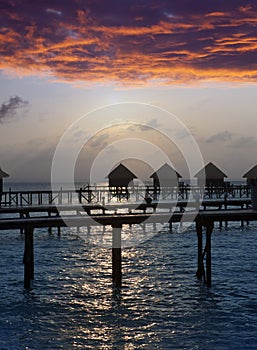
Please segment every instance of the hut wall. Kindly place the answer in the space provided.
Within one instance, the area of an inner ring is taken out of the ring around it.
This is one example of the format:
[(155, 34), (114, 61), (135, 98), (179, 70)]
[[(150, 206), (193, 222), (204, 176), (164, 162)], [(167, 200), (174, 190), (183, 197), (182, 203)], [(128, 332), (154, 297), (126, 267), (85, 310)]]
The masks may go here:
[(207, 179), (209, 178), (205, 179), (205, 181), (202, 179), (198, 179), (198, 185), (201, 186), (205, 186), (209, 187), (212, 186), (216, 187), (220, 187), (224, 186), (224, 181), (223, 177), (222, 179)]
[(128, 187), (129, 183), (134, 179), (132, 178), (118, 178), (112, 177), (110, 178), (109, 179), (109, 186), (112, 187)]

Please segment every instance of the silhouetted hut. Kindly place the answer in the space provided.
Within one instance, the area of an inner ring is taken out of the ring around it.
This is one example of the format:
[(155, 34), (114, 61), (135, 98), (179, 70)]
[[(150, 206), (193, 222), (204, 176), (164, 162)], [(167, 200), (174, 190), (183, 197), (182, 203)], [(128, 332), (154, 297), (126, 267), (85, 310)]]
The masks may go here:
[(210, 161), (205, 167), (198, 172), (195, 176), (197, 178), (199, 187), (200, 186), (213, 186), (215, 187), (224, 186), (224, 179), (228, 176)]
[(163, 165), (155, 172), (149, 177), (153, 179), (153, 186), (156, 187), (174, 187), (178, 186), (178, 182), (179, 180), (182, 176), (172, 167), (166, 163)]
[(8, 176), (10, 175), (5, 172), (0, 168), (0, 206), (2, 202), (3, 183), (3, 178), (8, 177), (10, 177)]
[(128, 199), (129, 197), (128, 186), (130, 182), (137, 178), (137, 176), (130, 171), (127, 167), (120, 163), (117, 167), (116, 167), (108, 174), (109, 184), (109, 189), (112, 196), (116, 196), (120, 201), (123, 197), (124, 198)]
[(257, 180), (257, 165), (256, 165), (253, 167), (243, 175), (243, 178), (246, 178), (247, 182), (247, 186), (248, 185), (250, 186), (252, 182)]
[(135, 179), (137, 178), (137, 176), (131, 172), (128, 168), (121, 163), (111, 171), (108, 175), (109, 183), (109, 187), (128, 187), (129, 183)]
[(0, 193), (4, 192), (3, 191), (3, 178), (8, 177), (10, 177), (8, 176), (10, 175), (5, 172), (0, 168)]

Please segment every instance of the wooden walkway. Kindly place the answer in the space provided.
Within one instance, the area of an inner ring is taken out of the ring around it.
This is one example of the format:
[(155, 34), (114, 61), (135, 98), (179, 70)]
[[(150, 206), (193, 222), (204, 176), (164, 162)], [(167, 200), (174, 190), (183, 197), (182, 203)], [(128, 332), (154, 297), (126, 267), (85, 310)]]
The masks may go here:
[[(129, 212), (136, 211), (141, 211), (145, 212), (150, 209), (154, 210), (159, 209), (173, 210), (175, 209), (183, 213), (187, 209), (191, 209), (198, 208), (199, 204), (194, 200), (180, 200), (178, 201), (165, 201), (161, 202), (154, 201), (150, 204), (143, 202), (127, 202), (99, 204), (98, 203), (86, 204), (52, 204), (30, 205), (4, 206), (0, 207), (0, 214), (6, 214), (17, 213), (23, 216), (29, 216), (30, 213), (42, 213), (44, 212), (48, 214), (55, 213), (59, 211), (63, 212), (72, 210), (78, 212), (84, 211), (89, 214), (95, 211), (100, 211), (103, 215), (107, 212), (117, 213), (126, 210)], [(251, 205), (251, 199), (247, 198), (237, 198), (235, 199), (230, 199), (226, 200), (222, 199), (211, 200), (207, 199), (203, 200), (200, 207), (204, 210), (215, 209), (226, 209), (231, 207), (243, 209), (248, 209)]]
[[(53, 206), (49, 206), (8, 207), (0, 209), (0, 214), (4, 214), (0, 220), (0, 230), (6, 230), (15, 229), (24, 230), (25, 236), (24, 259), (24, 287), (27, 289), (31, 288), (31, 283), (34, 278), (34, 245), (33, 241), (34, 233), (34, 229), (45, 227), (51, 228), (56, 227), (60, 230), (61, 227), (76, 227), (97, 225), (100, 226), (112, 225), (112, 277), (114, 286), (120, 289), (122, 282), (121, 245), (121, 231), (123, 225), (143, 224), (146, 220), (150, 223), (167, 223), (180, 222), (183, 217), (183, 222), (195, 222), (198, 242), (198, 262), (196, 275), (199, 279), (203, 279), (207, 286), (211, 287), (212, 282), (211, 263), (211, 236), (215, 222), (227, 221), (257, 221), (257, 211), (249, 209), (241, 209), (240, 206), (249, 204), (248, 202), (236, 201), (237, 209), (219, 209), (220, 206), (224, 206), (224, 199), (222, 203), (218, 201), (207, 204), (205, 210), (198, 212), (194, 210), (186, 211), (182, 210), (171, 212), (171, 204), (165, 203), (164, 208), (169, 209), (164, 212), (156, 212), (154, 205), (141, 204), (139, 207), (134, 204), (130, 206), (126, 205), (117, 205), (108, 207), (99, 205), (75, 205), (57, 207)], [(17, 217), (5, 217), (10, 213), (20, 215)], [(204, 250), (203, 247), (203, 235), (205, 231), (206, 236)], [(207, 210), (207, 205), (213, 206), (215, 203), (215, 209)], [(126, 213), (117, 211), (126, 207), (128, 211)], [(82, 216), (81, 208), (84, 212)], [(62, 214), (58, 213), (61, 209)], [(147, 211), (151, 209), (151, 213)], [(138, 210), (142, 212), (135, 212)]]
[(154, 200), (160, 201), (165, 200), (169, 201), (174, 200), (191, 200), (193, 196), (200, 196), (205, 199), (224, 199), (225, 194), (230, 199), (242, 198), (240, 199), (250, 198), (251, 190), (249, 186), (243, 185), (228, 185), (221, 187), (207, 187), (203, 188), (184, 185), (181, 185), (177, 187), (170, 187), (160, 188), (152, 186), (135, 186), (126, 188), (125, 195), (117, 189), (106, 186), (91, 186), (93, 185), (71, 190), (67, 189), (47, 190), (13, 191), (10, 189), (1, 193), (0, 202), (0, 206), (24, 206), (31, 205), (62, 204), (67, 205), (80, 203), (84, 204), (91, 203), (108, 203), (111, 201), (127, 201), (129, 197), (133, 201), (143, 201), (146, 193)]

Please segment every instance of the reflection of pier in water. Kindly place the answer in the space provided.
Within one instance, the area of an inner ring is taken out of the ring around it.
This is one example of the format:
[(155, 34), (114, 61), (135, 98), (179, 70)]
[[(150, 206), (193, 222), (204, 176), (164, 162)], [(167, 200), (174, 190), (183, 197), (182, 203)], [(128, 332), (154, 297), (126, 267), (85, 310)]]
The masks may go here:
[(186, 200), (193, 200), (197, 198), (210, 199), (221, 199), (225, 197), (229, 199), (250, 198), (251, 190), (250, 186), (246, 185), (232, 185), (216, 187), (215, 186), (201, 187), (182, 185), (175, 187), (138, 186), (124, 187), (94, 186), (93, 185), (70, 190), (61, 188), (56, 190), (43, 190), (21, 191), (12, 191), (11, 189), (2, 193), (1, 206), (11, 206), (55, 204), (100, 203), (102, 204), (116, 201), (123, 202), (139, 202), (144, 200), (146, 195), (152, 199), (157, 201)]

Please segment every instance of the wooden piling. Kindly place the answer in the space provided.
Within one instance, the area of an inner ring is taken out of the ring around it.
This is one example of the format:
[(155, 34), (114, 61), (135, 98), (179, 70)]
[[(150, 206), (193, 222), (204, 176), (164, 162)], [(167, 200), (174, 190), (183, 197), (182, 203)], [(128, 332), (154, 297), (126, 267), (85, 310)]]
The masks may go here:
[(30, 289), (31, 287), (31, 282), (34, 278), (34, 253), (33, 234), (34, 228), (32, 227), (29, 227), (25, 228), (25, 239), (24, 256), (23, 260), (24, 266), (24, 288), (26, 289)]
[[(23, 235), (24, 234), (24, 230), (22, 227), (20, 230), (20, 234)], [(19, 216), (21, 218), (23, 218), (23, 213), (20, 213)]]
[(202, 250), (203, 246), (202, 233), (202, 224), (201, 224), (198, 219), (196, 222), (196, 227), (198, 242), (198, 266), (196, 274), (196, 276), (198, 279), (202, 279), (203, 275), (204, 268), (203, 263), (203, 255)]
[[(48, 227), (48, 232), (51, 236), (52, 232), (52, 228), (50, 227)], [(51, 217), (51, 212), (49, 210), (48, 214), (48, 217)]]
[(206, 283), (207, 287), (211, 287), (212, 282), (211, 277), (211, 236), (213, 229), (213, 222), (208, 222), (206, 228)]
[(122, 279), (121, 252), (121, 235), (122, 225), (118, 226), (113, 225), (112, 228), (112, 278), (113, 286), (117, 288), (121, 288), (122, 283)]
[[(148, 216), (142, 213), (118, 215), (98, 215), (95, 217), (81, 217), (77, 215), (69, 215), (69, 217), (64, 219), (58, 216), (42, 216), (30, 217), (24, 208), (1, 208), (1, 212), (6, 213), (25, 213), (22, 217), (13, 219), (12, 217), (0, 220), (0, 230), (19, 229), (23, 228), (25, 232), (24, 263), (24, 288), (29, 289), (34, 276), (33, 232), (33, 228), (52, 227), (66, 227), (87, 226), (89, 236), (90, 234), (90, 225), (94, 225), (92, 219), (95, 219), (95, 225), (111, 225), (113, 229), (112, 236), (112, 275), (113, 285), (120, 288), (122, 283), (121, 246), (121, 233), (122, 225), (132, 225), (137, 224), (141, 225), (147, 219), (154, 224), (159, 223), (166, 223), (171, 220), (169, 212), (152, 214)], [(252, 221), (257, 221), (257, 210), (247, 209), (235, 210), (210, 210), (206, 212), (184, 212), (186, 213), (174, 212), (172, 218), (172, 222), (180, 222), (183, 214), (185, 217), (185, 222), (190, 222), (193, 216), (197, 224), (198, 248), (198, 264), (197, 277), (202, 278), (209, 288), (212, 282), (211, 259), (211, 236), (213, 229), (214, 223), (222, 220), (226, 222), (241, 221), (247, 222)], [(31, 207), (29, 211), (33, 212), (48, 212), (49, 208), (36, 206), (37, 207)], [(206, 238), (204, 251), (202, 253), (203, 238), (202, 231), (202, 227), (206, 227)], [(67, 212), (75, 207), (64, 207)], [(206, 269), (204, 267), (206, 261)]]

